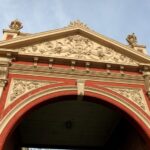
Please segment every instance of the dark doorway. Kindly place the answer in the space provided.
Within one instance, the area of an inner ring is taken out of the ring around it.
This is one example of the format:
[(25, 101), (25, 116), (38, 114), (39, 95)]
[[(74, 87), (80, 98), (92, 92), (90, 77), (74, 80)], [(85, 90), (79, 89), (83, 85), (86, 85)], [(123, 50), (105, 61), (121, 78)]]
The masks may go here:
[(49, 103), (49, 102), (44, 103), (41, 105), (34, 108), (24, 116), (7, 140), (5, 144), (5, 150), (19, 150), (23, 147), (47, 148), (68, 149), (88, 149), (95, 150), (93, 149), (106, 150), (134, 150), (132, 149), (141, 150), (146, 150), (146, 144), (144, 140), (140, 135), (135, 128), (126, 118), (122, 113), (114, 108), (101, 104), (95, 103), (96, 99), (89, 97), (85, 97), (81, 100), (77, 99), (78, 98), (71, 96), (66, 97), (60, 97)]

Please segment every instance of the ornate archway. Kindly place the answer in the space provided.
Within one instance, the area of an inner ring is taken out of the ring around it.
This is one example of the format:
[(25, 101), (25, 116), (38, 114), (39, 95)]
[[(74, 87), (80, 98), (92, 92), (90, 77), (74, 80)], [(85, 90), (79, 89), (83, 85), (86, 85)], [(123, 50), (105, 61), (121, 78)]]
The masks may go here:
[(149, 92), (150, 66), (149, 68), (150, 58), (137, 51), (135, 46), (131, 48), (111, 40), (90, 30), (78, 22), (78, 23), (58, 31), (36, 34), (10, 40), (0, 43), (0, 56), (1, 54), (0, 69), (1, 73), (0, 78), (1, 83), (0, 92), (1, 97), (0, 110), (0, 150), (3, 150), (3, 145), (7, 137), (19, 119), (30, 109), (46, 100), (53, 100), (54, 97), (69, 95), (77, 95), (80, 101), (85, 96), (93, 97), (108, 104), (110, 104), (125, 112), (130, 119), (133, 119), (141, 130), (144, 137), (146, 137), (148, 145), (150, 138), (150, 112)]
[[(18, 120), (20, 120), (24, 114), (37, 105), (38, 105), (43, 102), (49, 100), (49, 101), (56, 97), (72, 95), (76, 95), (77, 93), (76, 88), (73, 86), (57, 86), (59, 87), (48, 88), (46, 87), (40, 90), (39, 89), (35, 90), (33, 94), (19, 102), (17, 104), (4, 118), (1, 123), (1, 129), (3, 129), (3, 132), (1, 132), (1, 141), (4, 142), (7, 141), (5, 140), (11, 131), (15, 126), (17, 124)], [(140, 114), (139, 110), (135, 108), (133, 110), (129, 108), (130, 104), (128, 103), (127, 103), (125, 99), (121, 98), (115, 93), (115, 94), (110, 91), (108, 91), (105, 89), (99, 89), (101, 90), (91, 87), (87, 87), (87, 90), (85, 90), (85, 96), (88, 96), (97, 98), (99, 101), (100, 104), (103, 100), (106, 103), (108, 103), (118, 108), (123, 111), (135, 121), (139, 127), (143, 130), (145, 134), (144, 136), (148, 139), (149, 135), (149, 132), (147, 132), (149, 127), (147, 126), (148, 124), (145, 119), (145, 122), (144, 123), (142, 114)], [(137, 116), (135, 116), (135, 111), (137, 111)], [(22, 97), (26, 97), (24, 94)], [(2, 144), (3, 145), (5, 143), (2, 143)]]

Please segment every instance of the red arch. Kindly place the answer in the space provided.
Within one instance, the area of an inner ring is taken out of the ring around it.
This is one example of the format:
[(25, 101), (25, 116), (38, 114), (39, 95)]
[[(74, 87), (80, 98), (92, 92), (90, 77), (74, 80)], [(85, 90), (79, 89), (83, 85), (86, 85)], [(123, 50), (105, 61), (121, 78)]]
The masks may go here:
[[(16, 113), (14, 117), (10, 119), (8, 123), (4, 129), (0, 137), (0, 150), (3, 150), (4, 145), (7, 138), (9, 134), (15, 126), (19, 119), (21, 119), (23, 115), (34, 107), (48, 100), (53, 100), (54, 98), (62, 96), (77, 95), (77, 91), (75, 90), (64, 90), (62, 91), (56, 92), (45, 95), (38, 98), (26, 105), (20, 110)], [(113, 99), (107, 96), (106, 96), (96, 93), (88, 91), (85, 91), (85, 96), (88, 96), (96, 98), (101, 100), (105, 102), (113, 105), (117, 107), (123, 111), (130, 116), (130, 118), (134, 119), (135, 121), (141, 128), (144, 133), (144, 135), (147, 141), (149, 142), (150, 139), (150, 131), (146, 125), (129, 109), (127, 108), (122, 104), (113, 100)]]

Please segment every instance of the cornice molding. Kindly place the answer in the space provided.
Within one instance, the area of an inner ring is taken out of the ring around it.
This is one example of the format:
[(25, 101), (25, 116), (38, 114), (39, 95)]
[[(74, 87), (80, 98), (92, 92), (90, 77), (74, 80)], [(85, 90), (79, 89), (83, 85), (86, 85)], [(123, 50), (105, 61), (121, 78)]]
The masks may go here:
[(0, 48), (11, 48), (13, 49), (19, 46), (21, 47), (21, 46), (25, 44), (29, 44), (37, 42), (40, 40), (53, 39), (53, 40), (61, 37), (65, 37), (69, 35), (80, 34), (86, 37), (88, 37), (95, 40), (96, 41), (105, 45), (108, 45), (108, 47), (111, 47), (118, 51), (119, 51), (128, 55), (128, 56), (133, 55), (132, 57), (138, 59), (136, 60), (140, 59), (143, 63), (150, 63), (150, 57), (137, 51), (130, 47), (122, 44), (110, 38), (105, 37), (105, 36), (98, 33), (92, 30), (84, 28), (78, 27), (66, 27), (64, 28), (55, 30), (44, 32), (34, 34), (23, 37), (14, 38), (14, 39), (6, 41), (1, 41), (0, 44)]
[(102, 72), (100, 71), (89, 70), (87, 73), (86, 69), (84, 70), (77, 69), (73, 70), (70, 68), (51, 68), (50, 70), (48, 66), (39, 66), (35, 68), (33, 68), (35, 67), (30, 65), (30, 66), (18, 64), (12, 64), (12, 65), (10, 68), (10, 73), (13, 74), (19, 74), (37, 76), (53, 77), (66, 78), (78, 79), (82, 78), (86, 80), (102, 81), (109, 82), (125, 83), (136, 84), (136, 83), (144, 85), (144, 78), (142, 74), (136, 75), (125, 74), (123, 75), (120, 73), (111, 72), (109, 75), (107, 72), (107, 70)]

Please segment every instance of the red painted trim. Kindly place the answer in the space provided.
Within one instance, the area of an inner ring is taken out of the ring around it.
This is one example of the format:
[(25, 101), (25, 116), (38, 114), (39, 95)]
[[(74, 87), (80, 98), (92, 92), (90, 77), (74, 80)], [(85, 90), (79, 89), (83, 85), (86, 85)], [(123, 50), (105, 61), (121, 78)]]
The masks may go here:
[(35, 80), (43, 81), (42, 80), (57, 82), (62, 82), (66, 81), (71, 82), (73, 81), (74, 83), (74, 79), (59, 78), (57, 77), (46, 77), (39, 75), (40, 76), (26, 75), (20, 74), (22, 75), (18, 74), (10, 74), (10, 78), (15, 78), (20, 79), (18, 78), (22, 79)]
[[(71, 70), (71, 62), (70, 65), (68, 65), (54, 64), (56, 63), (52, 64), (53, 68), (68, 69), (70, 68)], [(89, 70), (94, 71), (100, 72), (102, 73), (106, 73), (107, 71), (107, 69), (93, 67), (89, 67)], [(33, 66), (33, 62), (18, 61), (14, 61), (13, 64), (17, 64), (24, 65)], [(125, 74), (129, 75), (138, 76), (142, 76), (142, 73), (138, 72), (124, 71)], [(75, 66), (75, 70), (80, 70), (85, 71), (86, 69), (86, 67), (84, 66), (76, 66), (75, 64), (74, 68)], [(48, 62), (46, 63), (37, 63), (37, 66), (44, 66), (48, 68), (49, 68), (49, 64)], [(120, 74), (120, 70), (110, 70), (110, 72), (118, 74)]]
[(144, 83), (139, 85), (140, 84), (132, 84), (128, 83), (130, 84), (125, 83), (121, 83), (109, 82), (100, 81), (99, 83), (99, 81), (95, 81), (87, 80), (86, 83), (87, 86), (95, 85), (99, 86), (97, 85), (102, 86), (110, 86), (110, 87), (114, 86), (118, 86), (122, 87), (120, 86), (124, 87), (128, 87), (129, 89), (129, 87), (134, 88), (142, 88), (143, 90), (144, 86)]

